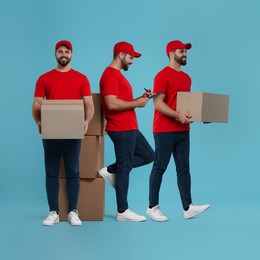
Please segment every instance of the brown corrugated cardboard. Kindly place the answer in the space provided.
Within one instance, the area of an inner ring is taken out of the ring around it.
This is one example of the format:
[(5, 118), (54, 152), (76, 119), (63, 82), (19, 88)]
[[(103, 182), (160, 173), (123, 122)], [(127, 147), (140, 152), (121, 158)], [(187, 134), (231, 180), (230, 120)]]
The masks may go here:
[(84, 109), (83, 100), (44, 100), (42, 104), (41, 111), (41, 133), (43, 139), (84, 139)]
[[(88, 178), (93, 179), (98, 177), (98, 171), (102, 168), (104, 167), (104, 136), (85, 136), (81, 143), (80, 162), (80, 178)], [(63, 160), (61, 163), (60, 177), (66, 177)]]
[(87, 133), (84, 135), (105, 135), (105, 121), (103, 113), (101, 106), (100, 98), (100, 94), (94, 93), (92, 94), (94, 106), (95, 110), (93, 118), (90, 123), (88, 129)]
[(202, 92), (177, 92), (177, 107), (176, 111), (192, 116), (191, 120), (195, 122), (217, 122), (228, 123), (229, 96), (228, 95), (208, 93)]
[[(105, 204), (105, 197), (104, 199), (105, 191), (104, 178), (97, 178), (92, 180), (88, 179), (80, 179), (80, 192), (79, 196), (78, 205), (79, 216), (81, 220), (104, 220)], [(66, 192), (66, 178), (60, 178), (59, 205), (59, 216), (61, 221), (67, 221), (68, 212), (68, 204)]]

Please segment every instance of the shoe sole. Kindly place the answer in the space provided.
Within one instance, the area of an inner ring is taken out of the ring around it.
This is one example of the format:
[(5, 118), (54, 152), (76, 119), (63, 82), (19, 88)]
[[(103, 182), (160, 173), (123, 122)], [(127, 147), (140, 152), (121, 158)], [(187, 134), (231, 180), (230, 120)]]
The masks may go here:
[(166, 219), (161, 220), (163, 219), (157, 219), (155, 218), (147, 212), (146, 212), (149, 217), (154, 221), (159, 222), (164, 222), (168, 221), (168, 220), (167, 216)]
[(184, 216), (185, 219), (189, 219), (204, 212), (210, 208), (210, 206), (208, 206), (208, 207), (197, 213), (190, 215), (186, 217)]
[(144, 222), (147, 220), (145, 219), (141, 220), (137, 220), (123, 219), (117, 219), (119, 218), (115, 219), (118, 221), (127, 222)]
[(81, 226), (82, 225), (82, 221), (81, 221), (77, 223), (71, 223), (71, 219), (69, 217), (68, 219), (68, 223), (72, 226)]
[(43, 226), (53, 226), (58, 223), (59, 223), (59, 219), (57, 220), (52, 224), (44, 224), (43, 222)]
[(82, 224), (83, 223), (77, 224), (73, 224), (69, 222), (68, 223), (72, 226), (81, 226)]

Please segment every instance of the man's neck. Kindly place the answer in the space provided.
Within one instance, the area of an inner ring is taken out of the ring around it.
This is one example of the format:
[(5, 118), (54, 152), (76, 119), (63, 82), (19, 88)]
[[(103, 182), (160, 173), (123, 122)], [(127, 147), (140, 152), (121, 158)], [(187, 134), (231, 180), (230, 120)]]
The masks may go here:
[(67, 71), (71, 70), (71, 68), (69, 64), (64, 67), (58, 64), (57, 65), (55, 69), (60, 72), (69, 72)]
[(177, 71), (181, 71), (182, 69), (181, 70), (181, 65), (179, 63), (175, 62), (170, 62), (170, 64), (168, 66)]
[(120, 71), (122, 68), (120, 61), (119, 63), (118, 60), (114, 59), (114, 61), (113, 59), (109, 66), (110, 67), (112, 67)]

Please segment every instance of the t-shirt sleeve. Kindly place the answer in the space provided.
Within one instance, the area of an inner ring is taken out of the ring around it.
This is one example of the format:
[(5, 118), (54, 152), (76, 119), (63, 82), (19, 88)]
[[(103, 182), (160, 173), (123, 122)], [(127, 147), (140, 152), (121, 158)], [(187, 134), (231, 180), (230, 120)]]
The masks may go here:
[(37, 81), (36, 83), (34, 97), (40, 97), (44, 98), (46, 95), (45, 88), (44, 77), (42, 76), (40, 76)]
[(154, 79), (154, 87), (153, 92), (155, 93), (162, 92), (160, 93), (164, 94), (166, 93), (167, 85), (167, 79), (166, 81), (165, 77), (163, 73), (158, 73)]
[(85, 76), (84, 75), (83, 80), (81, 92), (81, 96), (90, 96), (92, 95), (91, 90), (90, 83), (87, 77)]
[(106, 73), (105, 77), (103, 79), (103, 92), (104, 96), (110, 95), (114, 95), (117, 96), (118, 94), (118, 93), (120, 82), (119, 78), (118, 80), (118, 75), (114, 73)]

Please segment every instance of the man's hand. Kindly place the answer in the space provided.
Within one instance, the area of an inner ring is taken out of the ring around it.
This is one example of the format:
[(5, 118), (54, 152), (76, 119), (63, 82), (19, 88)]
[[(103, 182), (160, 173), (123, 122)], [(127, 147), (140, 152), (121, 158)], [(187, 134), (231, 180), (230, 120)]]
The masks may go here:
[(140, 107), (145, 107), (147, 103), (149, 100), (149, 98), (148, 97), (144, 97), (142, 96), (140, 97), (136, 99), (135, 98), (136, 106), (137, 107), (142, 108)]
[(178, 113), (178, 118), (176, 120), (181, 122), (183, 124), (188, 124), (192, 123), (191, 119), (192, 117), (187, 115), (181, 114), (183, 113)]
[(153, 93), (151, 89), (146, 89), (145, 87), (145, 91), (143, 95), (142, 96), (147, 98), (150, 99), (152, 97)]
[(41, 134), (41, 108), (43, 100), (43, 98), (41, 97), (35, 97), (32, 105), (32, 115), (37, 125), (39, 133)]
[(88, 129), (88, 125), (89, 125), (87, 121), (84, 121), (84, 135), (87, 133)]
[(39, 133), (41, 134), (41, 121), (39, 121), (35, 123), (37, 124)]

